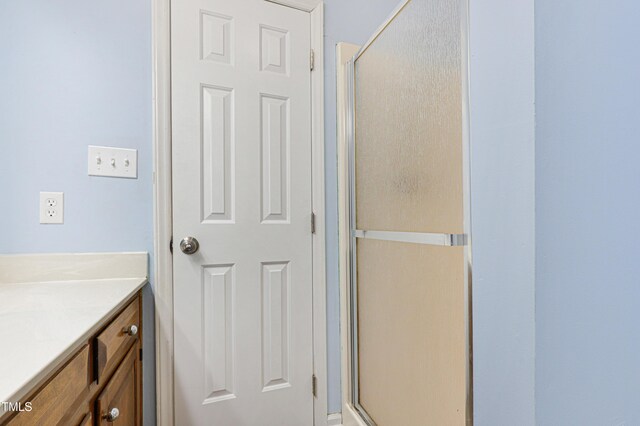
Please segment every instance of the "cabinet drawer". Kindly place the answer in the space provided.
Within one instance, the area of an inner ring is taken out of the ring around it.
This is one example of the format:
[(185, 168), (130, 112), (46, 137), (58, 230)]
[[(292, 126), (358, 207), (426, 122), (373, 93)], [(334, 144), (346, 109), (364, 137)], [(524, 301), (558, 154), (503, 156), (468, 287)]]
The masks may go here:
[(140, 300), (137, 296), (95, 339), (96, 379), (99, 383), (104, 376), (112, 371), (124, 357), (128, 350), (137, 340), (140, 334)]
[(7, 424), (12, 426), (29, 425), (37, 425), (42, 426), (55, 425), (73, 408), (76, 401), (85, 397), (88, 393), (90, 381), (89, 376), (89, 346), (85, 345), (63, 368), (30, 399), (32, 411), (28, 412), (21, 412), (10, 420)]

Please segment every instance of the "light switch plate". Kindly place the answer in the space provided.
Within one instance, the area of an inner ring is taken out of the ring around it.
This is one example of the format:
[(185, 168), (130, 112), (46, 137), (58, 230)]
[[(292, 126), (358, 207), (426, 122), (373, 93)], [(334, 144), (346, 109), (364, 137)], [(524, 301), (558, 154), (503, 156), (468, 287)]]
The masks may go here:
[(64, 197), (62, 192), (40, 192), (40, 201), (39, 205), (40, 215), (40, 224), (60, 224), (64, 223)]
[(88, 146), (88, 174), (94, 176), (119, 177), (137, 179), (137, 150), (111, 147), (97, 146)]

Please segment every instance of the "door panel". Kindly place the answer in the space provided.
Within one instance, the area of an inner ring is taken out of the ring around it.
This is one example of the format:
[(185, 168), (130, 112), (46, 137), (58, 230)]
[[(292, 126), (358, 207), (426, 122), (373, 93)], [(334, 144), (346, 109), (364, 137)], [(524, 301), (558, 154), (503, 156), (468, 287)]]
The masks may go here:
[[(172, 2), (172, 90), (174, 257), (175, 412), (177, 425), (308, 425), (313, 423), (312, 371), (312, 236), (310, 231), (311, 201), (310, 49), (310, 14), (260, 0), (183, 0)], [(196, 236), (201, 248), (189, 257), (178, 249), (181, 237)]]
[(261, 199), (263, 223), (267, 222), (276, 223), (286, 223), (289, 219), (288, 213), (289, 209), (289, 166), (288, 158), (290, 147), (288, 130), (290, 126), (289, 119), (290, 115), (289, 106), (289, 99), (270, 95), (261, 94), (261, 119), (262, 187)]
[(202, 126), (202, 157), (201, 161), (202, 175), (202, 221), (210, 222), (232, 222), (234, 209), (234, 162), (233, 154), (235, 146), (232, 136), (233, 110), (233, 89), (227, 88), (203, 85), (201, 94)]
[(290, 278), (288, 262), (271, 262), (262, 264), (262, 322), (263, 328), (262, 332), (263, 382), (263, 390), (273, 390), (283, 387), (290, 386), (289, 377), (290, 364), (289, 353), (289, 335), (288, 331), (291, 327), (291, 322), (289, 301), (290, 297), (289, 284)]
[(203, 325), (202, 341), (203, 349), (203, 363), (205, 378), (204, 394), (203, 399), (204, 403), (210, 403), (234, 397), (234, 385), (235, 379), (234, 360), (236, 356), (234, 352), (234, 342), (236, 337), (234, 331), (235, 286), (234, 273), (234, 265), (210, 265), (203, 267), (202, 309), (203, 315), (202, 321)]

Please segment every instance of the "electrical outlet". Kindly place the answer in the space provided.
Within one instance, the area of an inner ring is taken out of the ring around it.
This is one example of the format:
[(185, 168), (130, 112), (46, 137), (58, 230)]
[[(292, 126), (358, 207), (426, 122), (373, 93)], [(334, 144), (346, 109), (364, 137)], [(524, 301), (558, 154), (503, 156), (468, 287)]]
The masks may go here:
[(64, 198), (62, 192), (40, 192), (40, 224), (62, 224), (64, 221), (64, 204), (63, 202)]

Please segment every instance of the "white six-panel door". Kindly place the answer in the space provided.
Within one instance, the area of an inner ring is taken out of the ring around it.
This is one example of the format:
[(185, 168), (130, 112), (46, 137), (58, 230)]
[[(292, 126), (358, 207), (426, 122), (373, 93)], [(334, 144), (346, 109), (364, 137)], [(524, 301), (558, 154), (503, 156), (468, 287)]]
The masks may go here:
[[(173, 168), (175, 425), (256, 426), (313, 425), (312, 374), (313, 370), (312, 305), (311, 164), (310, 93), (310, 14), (260, 0), (178, 0), (171, 3), (172, 130)], [(193, 236), (201, 243), (198, 252), (189, 256), (178, 249), (181, 238)]]

